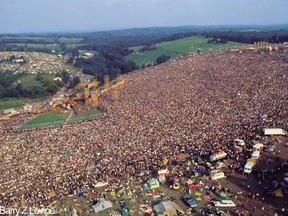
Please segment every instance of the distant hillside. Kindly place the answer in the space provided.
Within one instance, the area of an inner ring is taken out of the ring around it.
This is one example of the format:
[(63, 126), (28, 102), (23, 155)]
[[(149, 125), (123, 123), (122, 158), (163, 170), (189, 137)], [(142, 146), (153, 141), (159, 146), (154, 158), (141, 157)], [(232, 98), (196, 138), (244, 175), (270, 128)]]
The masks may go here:
[(134, 52), (127, 56), (126, 59), (132, 60), (139, 66), (144, 65), (155, 64), (158, 57), (164, 55), (174, 58), (188, 53), (206, 52), (210, 50), (214, 50), (225, 49), (232, 47), (247, 45), (242, 43), (230, 42), (223, 44), (209, 44), (207, 38), (196, 36), (191, 37), (187, 37), (182, 39), (171, 41), (164, 42), (155, 44), (152, 49), (147, 51), (141, 52), (143, 49), (143, 47), (131, 47), (130, 49), (134, 50)]

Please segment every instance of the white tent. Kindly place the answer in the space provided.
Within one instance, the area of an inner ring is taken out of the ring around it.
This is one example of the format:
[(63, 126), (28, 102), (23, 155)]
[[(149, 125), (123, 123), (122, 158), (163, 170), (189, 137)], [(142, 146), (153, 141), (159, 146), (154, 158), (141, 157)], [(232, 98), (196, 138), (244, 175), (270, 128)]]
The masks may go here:
[(108, 201), (100, 201), (98, 202), (94, 205), (92, 207), (95, 213), (97, 213), (101, 211), (105, 210), (109, 208), (113, 208), (112, 203)]
[(153, 207), (154, 210), (158, 216), (176, 216), (179, 214), (176, 212), (179, 212), (183, 214), (185, 214), (185, 213), (176, 203), (169, 200), (167, 201), (163, 201)]

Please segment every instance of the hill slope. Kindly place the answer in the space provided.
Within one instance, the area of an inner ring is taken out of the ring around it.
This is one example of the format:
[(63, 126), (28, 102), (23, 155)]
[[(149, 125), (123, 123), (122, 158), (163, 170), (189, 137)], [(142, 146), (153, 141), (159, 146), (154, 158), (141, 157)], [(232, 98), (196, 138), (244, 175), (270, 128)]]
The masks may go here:
[(247, 44), (233, 42), (229, 42), (226, 44), (207, 44), (208, 39), (203, 37), (199, 37), (193, 36), (194, 37), (189, 37), (177, 40), (159, 43), (155, 45), (156, 50), (141, 52), (135, 52), (129, 55), (127, 58), (133, 60), (137, 65), (142, 66), (140, 65), (154, 64), (159, 56), (163, 55), (167, 55), (173, 58), (189, 53), (196, 53), (197, 51), (206, 52), (209, 50), (214, 50), (225, 49), (233, 47), (246, 45)]

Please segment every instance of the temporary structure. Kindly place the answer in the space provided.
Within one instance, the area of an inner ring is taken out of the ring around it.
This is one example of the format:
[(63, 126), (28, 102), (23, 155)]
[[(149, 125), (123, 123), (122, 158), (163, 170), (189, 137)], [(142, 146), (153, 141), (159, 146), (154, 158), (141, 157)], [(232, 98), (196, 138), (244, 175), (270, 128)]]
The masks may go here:
[(153, 189), (161, 187), (160, 186), (159, 181), (157, 179), (153, 178), (148, 181), (147, 182), (148, 185), (150, 189)]
[(92, 207), (95, 213), (97, 213), (101, 211), (105, 210), (109, 208), (113, 208), (112, 203), (108, 201), (100, 201), (98, 202), (94, 205)]
[(158, 216), (176, 216), (179, 214), (176, 212), (179, 212), (183, 214), (185, 214), (185, 213), (176, 203), (169, 200), (167, 201), (163, 201), (153, 207), (154, 210)]

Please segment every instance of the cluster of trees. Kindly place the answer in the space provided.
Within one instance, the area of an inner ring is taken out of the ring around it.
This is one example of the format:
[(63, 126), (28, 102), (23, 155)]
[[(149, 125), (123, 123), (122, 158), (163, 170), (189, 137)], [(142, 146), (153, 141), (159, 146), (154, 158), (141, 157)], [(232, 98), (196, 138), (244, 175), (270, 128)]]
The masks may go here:
[(23, 75), (19, 74), (14, 74), (10, 71), (4, 71), (0, 73), (0, 98), (11, 97), (29, 97), (34, 98), (45, 95), (42, 87), (36, 87), (36, 86), (30, 89), (25, 89), (21, 83), (16, 84), (18, 85), (13, 85), (14, 82), (21, 76)]
[(109, 75), (111, 79), (115, 78), (120, 74), (124, 74), (132, 71), (139, 68), (138, 67), (135, 62), (128, 60), (128, 61), (123, 58), (131, 52), (126, 48), (114, 46), (104, 45), (94, 45), (90, 46), (85, 46), (81, 49), (87, 49), (93, 51), (97, 51), (97, 55), (91, 58), (86, 59), (84, 58), (77, 58), (74, 66), (82, 68), (84, 74), (94, 75), (92, 76), (96, 77), (102, 84), (104, 80), (104, 75)]
[(151, 45), (144, 46), (138, 50), (140, 51), (138, 52), (142, 52), (155, 50), (158, 48), (154, 46), (156, 45), (154, 44), (149, 44)]
[(224, 44), (228, 43), (228, 40), (227, 39), (223, 39), (211, 38), (213, 39), (208, 39), (208, 42), (206, 43), (211, 44)]
[(79, 77), (72, 77), (67, 71), (63, 71), (55, 76), (62, 79), (56, 81), (49, 79), (43, 74), (37, 74), (35, 80), (41, 83), (41, 86), (34, 86), (30, 88), (27, 88), (20, 83), (15, 83), (15, 81), (25, 74), (14, 74), (10, 71), (2, 71), (0, 74), (0, 98), (11, 97), (27, 97), (34, 98), (41, 97), (56, 93), (60, 87), (74, 88), (80, 81)]
[(161, 64), (169, 60), (171, 57), (166, 55), (162, 55), (160, 56), (156, 59), (156, 63), (159, 64)]

